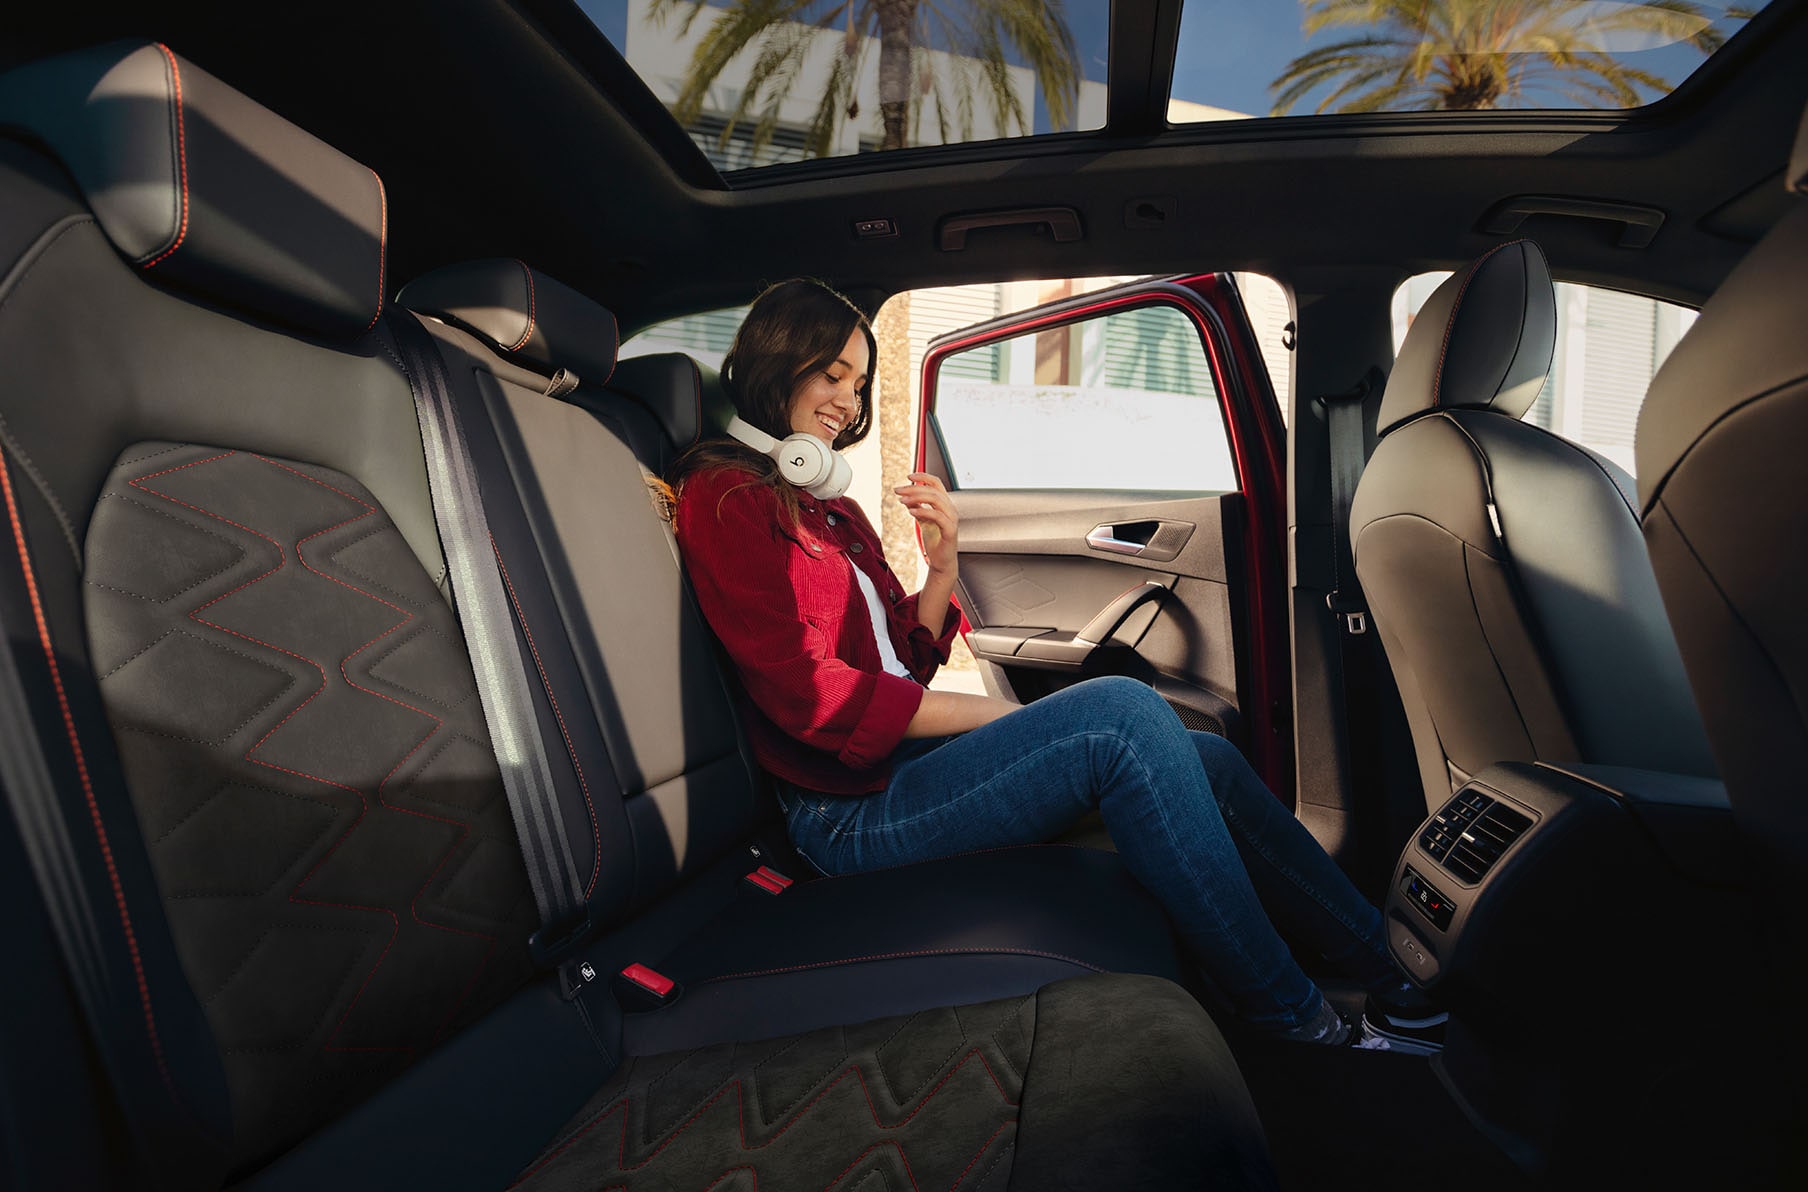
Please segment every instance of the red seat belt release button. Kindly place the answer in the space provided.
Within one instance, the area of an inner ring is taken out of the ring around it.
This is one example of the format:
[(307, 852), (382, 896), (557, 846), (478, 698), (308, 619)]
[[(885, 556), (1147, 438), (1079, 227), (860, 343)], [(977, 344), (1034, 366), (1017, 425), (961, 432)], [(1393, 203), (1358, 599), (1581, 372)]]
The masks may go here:
[(780, 894), (793, 884), (793, 880), (765, 865), (744, 876), (745, 881), (772, 895)]
[(633, 984), (662, 1000), (668, 997), (675, 988), (675, 981), (644, 965), (635, 963), (621, 970), (621, 976)]

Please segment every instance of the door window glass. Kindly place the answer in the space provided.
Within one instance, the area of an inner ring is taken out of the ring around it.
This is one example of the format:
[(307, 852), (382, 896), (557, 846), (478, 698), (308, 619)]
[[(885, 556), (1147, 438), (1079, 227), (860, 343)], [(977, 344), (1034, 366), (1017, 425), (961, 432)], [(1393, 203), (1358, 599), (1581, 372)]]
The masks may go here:
[(1192, 318), (1174, 305), (1152, 304), (993, 342), (944, 357), (935, 380), (935, 419), (954, 479), (962, 488), (1226, 492), (1238, 488), (1217, 391), (1199, 331)]

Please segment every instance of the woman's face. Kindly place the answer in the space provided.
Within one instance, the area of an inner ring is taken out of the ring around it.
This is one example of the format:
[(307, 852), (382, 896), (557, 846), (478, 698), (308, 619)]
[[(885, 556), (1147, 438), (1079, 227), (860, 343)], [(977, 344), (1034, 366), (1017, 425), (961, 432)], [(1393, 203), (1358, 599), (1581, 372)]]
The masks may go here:
[(837, 358), (825, 368), (808, 374), (797, 386), (792, 395), (788, 423), (792, 432), (812, 434), (831, 444), (856, 416), (860, 405), (859, 391), (867, 382), (870, 364), (868, 342), (862, 330), (856, 327)]

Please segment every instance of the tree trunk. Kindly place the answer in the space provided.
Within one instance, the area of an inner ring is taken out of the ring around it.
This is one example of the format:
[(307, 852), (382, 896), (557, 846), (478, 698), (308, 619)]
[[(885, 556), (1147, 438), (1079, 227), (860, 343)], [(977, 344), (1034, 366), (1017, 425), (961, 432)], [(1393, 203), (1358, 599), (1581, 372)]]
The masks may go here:
[(887, 150), (905, 147), (913, 76), (911, 68), (913, 30), (918, 0), (879, 0), (877, 8), (880, 48), (878, 68), (878, 89), (883, 134), (880, 148)]
[(881, 309), (873, 325), (879, 353), (876, 375), (876, 430), (879, 437), (881, 468), (880, 533), (887, 560), (908, 589), (914, 590), (920, 578), (919, 556), (914, 522), (897, 501), (892, 490), (904, 483), (914, 461), (914, 441), (910, 432), (913, 419), (913, 379), (910, 374), (910, 295), (908, 291), (893, 296)]

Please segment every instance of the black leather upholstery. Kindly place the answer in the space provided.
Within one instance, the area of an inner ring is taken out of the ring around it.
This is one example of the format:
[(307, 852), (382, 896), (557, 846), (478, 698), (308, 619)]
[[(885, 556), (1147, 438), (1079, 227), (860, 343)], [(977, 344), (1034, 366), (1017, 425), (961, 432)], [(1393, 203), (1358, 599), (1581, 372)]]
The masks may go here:
[(1517, 241), (1499, 246), (1441, 284), (1418, 313), (1398, 355), (1378, 414), (1377, 433), (1384, 434), (1405, 420), (1433, 409), (1485, 408), (1517, 420), (1531, 407), (1544, 383), (1555, 346), (1556, 314), (1554, 293), (1542, 251), (1530, 241)]
[(249, 100), (160, 44), (116, 43), (27, 66), (0, 78), (0, 122), (41, 140), (72, 174), (101, 226), (120, 253), (158, 282), (177, 285), (302, 331), (335, 338), (353, 338), (371, 329), (384, 302), (387, 211), (382, 183), (374, 173)]
[(657, 422), (674, 451), (682, 452), (701, 438), (723, 434), (734, 412), (716, 372), (682, 353), (662, 353), (621, 360), (610, 388), (643, 406)]
[(1428, 807), (1440, 805), (1452, 788), (1498, 761), (1579, 761), (1708, 775), (1715, 768), (1638, 530), (1630, 478), (1613, 463), (1520, 419), (1543, 385), (1555, 345), (1555, 298), (1541, 251), (1522, 240), (1500, 247), (1440, 285), (1410, 328), (1384, 396), (1379, 422), (1383, 432), (1351, 504), (1350, 534), (1356, 566), (1409, 716)]
[(397, 297), (400, 306), (443, 319), (476, 335), (488, 345), (532, 369), (551, 375), (561, 367), (575, 373), (582, 384), (601, 385), (607, 382), (614, 367), (619, 332), (611, 312), (517, 259), (500, 258), (466, 262), (443, 267), (410, 282)]
[(1808, 625), (1802, 611), (1808, 507), (1801, 485), (1801, 454), (1808, 427), (1808, 204), (1801, 200), (1724, 282), (1653, 381), (1635, 440), (1644, 534), (1745, 845), (1774, 896), (1765, 907), (1788, 934), (1793, 972), (1802, 973), (1808, 942), (1799, 912), (1800, 880), (1808, 870), (1808, 801), (1804, 801), (1800, 767), (1808, 749), (1808, 715), (1801, 695), (1808, 680)]

